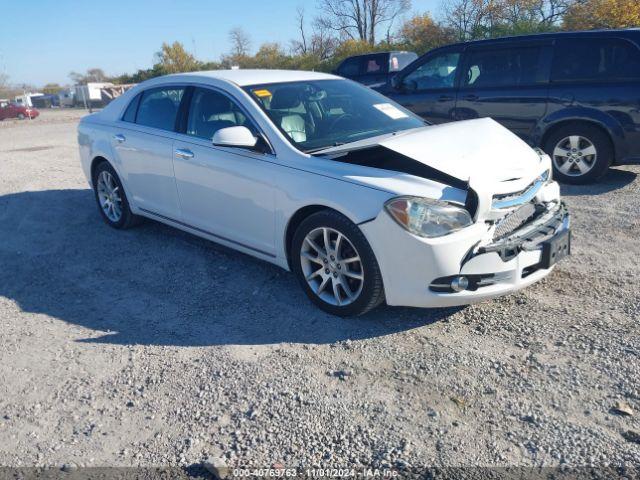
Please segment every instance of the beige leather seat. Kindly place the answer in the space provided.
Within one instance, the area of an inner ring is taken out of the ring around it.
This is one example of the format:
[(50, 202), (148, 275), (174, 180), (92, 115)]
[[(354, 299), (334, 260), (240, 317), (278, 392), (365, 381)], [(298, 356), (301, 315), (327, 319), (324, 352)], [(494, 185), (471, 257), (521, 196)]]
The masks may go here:
[(278, 89), (274, 94), (271, 100), (270, 109), (271, 113), (279, 119), (279, 124), (283, 131), (295, 142), (305, 142), (307, 139), (307, 131), (306, 122), (304, 117), (305, 111), (304, 106), (300, 98), (298, 89), (291, 87), (284, 87)]

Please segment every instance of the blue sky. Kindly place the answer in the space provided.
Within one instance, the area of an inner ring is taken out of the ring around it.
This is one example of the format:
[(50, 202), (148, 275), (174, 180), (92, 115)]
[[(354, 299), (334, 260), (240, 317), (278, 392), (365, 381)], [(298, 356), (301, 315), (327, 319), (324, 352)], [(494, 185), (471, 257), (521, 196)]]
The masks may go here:
[[(48, 82), (69, 83), (68, 75), (71, 70), (83, 72), (88, 68), (98, 67), (113, 75), (150, 67), (153, 61), (153, 54), (159, 50), (163, 41), (180, 41), (201, 60), (216, 60), (229, 49), (228, 30), (241, 25), (251, 36), (254, 48), (265, 41), (277, 41), (284, 45), (297, 36), (295, 20), (297, 6), (304, 6), (308, 17), (315, 15), (315, 2), (300, 0), (107, 0), (103, 2), (89, 0), (43, 0), (28, 2), (13, 0), (1, 0), (3, 24), (0, 30), (0, 73), (7, 73), (10, 83), (19, 84), (25, 83), (41, 86)], [(437, 13), (441, 0), (413, 0), (413, 11)]]

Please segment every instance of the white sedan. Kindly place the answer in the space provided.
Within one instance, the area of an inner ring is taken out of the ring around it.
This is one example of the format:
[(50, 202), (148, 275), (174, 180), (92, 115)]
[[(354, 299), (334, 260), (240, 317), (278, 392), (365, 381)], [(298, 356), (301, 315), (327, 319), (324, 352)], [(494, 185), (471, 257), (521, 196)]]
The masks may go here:
[(514, 292), (545, 277), (570, 250), (569, 216), (559, 196), (559, 186), (551, 178), (551, 160), (490, 119), (480, 119), (430, 127), (409, 111), (364, 86), (330, 75), (309, 72), (236, 70), (171, 75), (144, 82), (122, 96), (100, 112), (83, 118), (78, 128), (82, 165), (105, 223), (119, 230), (133, 226), (142, 216), (156, 220), (292, 270), (309, 298), (325, 311), (342, 316), (363, 314), (380, 304), (426, 307), (462, 305)]

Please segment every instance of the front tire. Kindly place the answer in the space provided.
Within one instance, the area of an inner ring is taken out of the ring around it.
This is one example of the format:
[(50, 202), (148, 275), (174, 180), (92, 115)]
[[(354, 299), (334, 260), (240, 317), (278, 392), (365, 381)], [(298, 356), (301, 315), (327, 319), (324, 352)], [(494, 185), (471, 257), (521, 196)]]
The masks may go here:
[(93, 176), (94, 194), (99, 211), (104, 221), (113, 228), (118, 229), (127, 229), (139, 224), (140, 218), (132, 213), (122, 184), (115, 170), (108, 162), (104, 161), (96, 167)]
[(23, 120), (25, 119), (25, 115), (23, 113), (19, 113), (17, 117), (19, 120)]
[(557, 128), (547, 139), (544, 146), (545, 152), (551, 157), (554, 171), (554, 177), (562, 183), (573, 184), (588, 184), (596, 181), (606, 173), (613, 160), (614, 153), (611, 141), (605, 133), (595, 126), (584, 124), (572, 124)]
[(384, 291), (381, 273), (376, 258), (365, 236), (355, 224), (337, 212), (326, 210), (311, 215), (302, 222), (296, 231), (292, 242), (291, 255), (292, 269), (308, 297), (321, 309), (331, 314), (344, 317), (362, 315), (378, 306), (384, 299)]

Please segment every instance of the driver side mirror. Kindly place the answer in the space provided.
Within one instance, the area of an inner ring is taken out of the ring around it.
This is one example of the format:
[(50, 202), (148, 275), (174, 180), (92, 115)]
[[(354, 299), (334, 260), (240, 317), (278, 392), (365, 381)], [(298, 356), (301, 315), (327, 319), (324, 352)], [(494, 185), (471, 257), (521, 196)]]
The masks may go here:
[(235, 126), (233, 127), (223, 128), (215, 132), (212, 142), (215, 146), (241, 148), (254, 149), (258, 143), (258, 139), (254, 136), (248, 128), (243, 126)]

